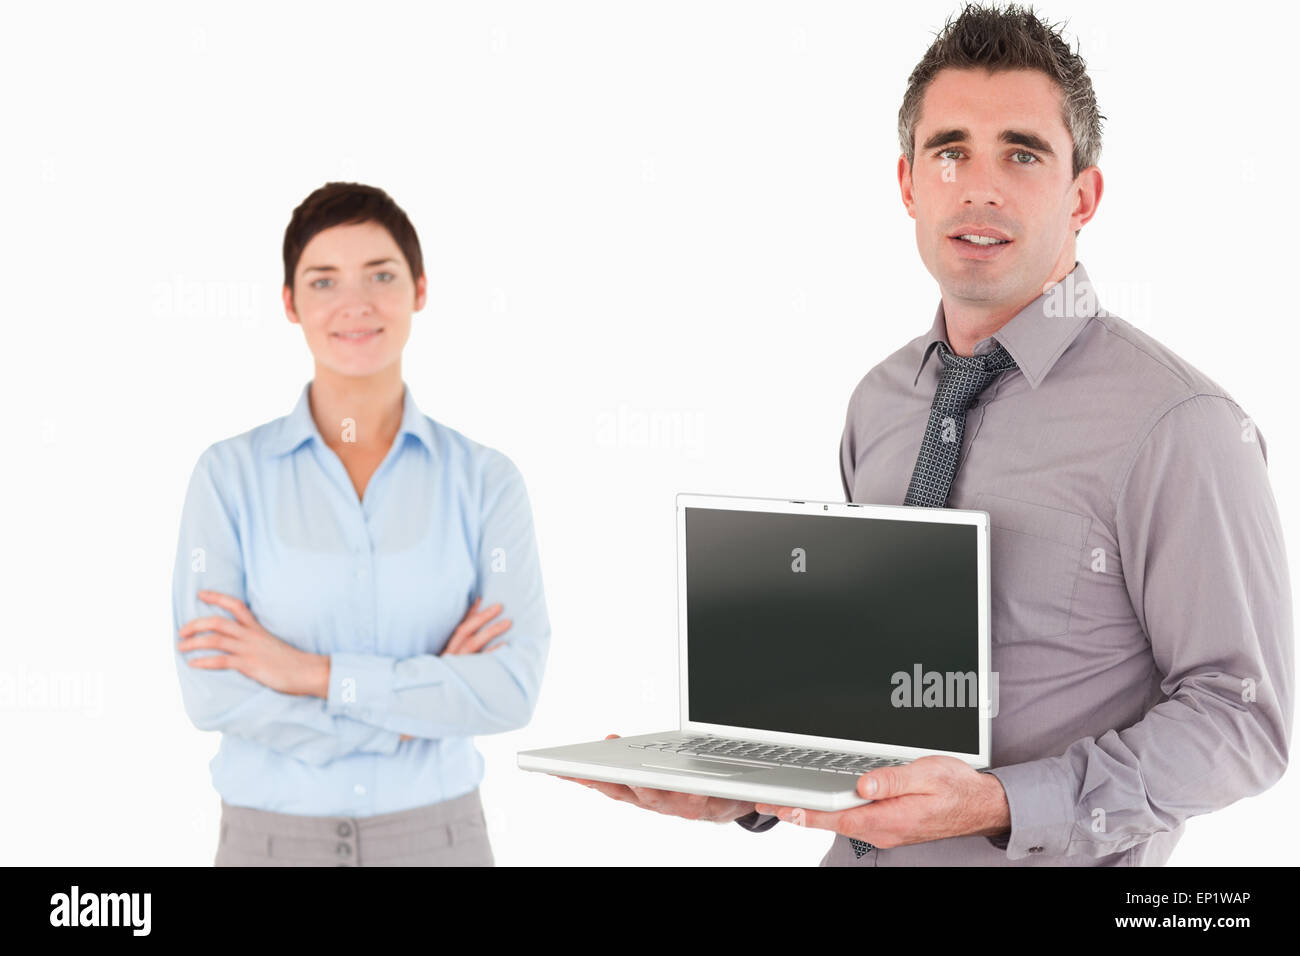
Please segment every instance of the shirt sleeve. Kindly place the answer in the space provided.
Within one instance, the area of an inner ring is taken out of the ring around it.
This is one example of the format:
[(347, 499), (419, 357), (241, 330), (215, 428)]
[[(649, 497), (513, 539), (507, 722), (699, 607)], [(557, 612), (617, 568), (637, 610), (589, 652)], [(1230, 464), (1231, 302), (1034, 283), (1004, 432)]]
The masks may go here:
[(993, 769), (1006, 790), (1012, 822), (1005, 850), (1013, 860), (1030, 854), (1101, 856), (1116, 853), (1182, 824), (1187, 818), (1216, 810), (1272, 786), (1287, 766), (1293, 707), (1293, 629), (1289, 574), (1279, 517), (1267, 475), (1267, 451), (1262, 434), (1229, 398), (1199, 394), (1181, 402), (1162, 416), (1141, 444), (1116, 497), (1116, 529), (1125, 584), (1160, 679), (1160, 700), (1135, 725), (1075, 741), (1061, 755)]
[(477, 562), (477, 591), (483, 606), (503, 605), (498, 620), (510, 619), (511, 627), (492, 641), (497, 651), (442, 656), (425, 654), (402, 658), (356, 653), (332, 653), (327, 708), (330, 713), (355, 715), (364, 722), (419, 737), (470, 736), (508, 731), (527, 725), (535, 707), (549, 646), (550, 631), (531, 512), (524, 481), (509, 458), (493, 451), (483, 472)]
[(289, 695), (273, 690), (232, 669), (213, 670), (191, 667), (186, 661), (223, 652), (213, 648), (178, 652), (179, 629), (194, 618), (233, 615), (198, 598), (198, 590), (211, 590), (247, 601), (246, 586), (237, 519), (215, 476), (219, 473), (210, 450), (201, 455), (193, 471), (184, 503), (173, 577), (173, 650), (185, 710), (196, 728), (237, 735), (309, 764), (322, 765), (353, 752), (392, 754), (400, 743), (400, 736), (354, 719), (326, 714), (325, 701), (316, 697)]

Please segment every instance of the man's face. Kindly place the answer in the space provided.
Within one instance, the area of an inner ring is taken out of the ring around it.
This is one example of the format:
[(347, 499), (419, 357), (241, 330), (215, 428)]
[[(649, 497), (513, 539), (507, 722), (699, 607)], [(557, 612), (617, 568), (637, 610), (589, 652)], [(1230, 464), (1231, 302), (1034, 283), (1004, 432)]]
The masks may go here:
[[(975, 305), (1023, 304), (1041, 294), (1044, 286), (1072, 270), (1074, 262), (1074, 230), (1090, 217), (1095, 203), (1080, 206), (1072, 172), (1072, 139), (1061, 118), (1061, 95), (1047, 75), (1023, 69), (989, 75), (983, 70), (946, 69), (937, 74), (925, 94), (915, 132), (915, 159), (911, 167), (900, 156), (899, 175), (905, 205), (916, 222), (917, 247), (928, 271), (936, 278), (945, 297)], [(973, 231), (995, 233), (1011, 241), (995, 246), (975, 245), (952, 236)]]
[[(296, 267), (294, 292), (285, 287), (282, 294), (289, 320), (301, 324), (308, 346), (318, 363), (342, 375), (361, 377), (372, 375), (398, 360), (410, 333), (412, 312), (424, 307), (426, 283), (424, 276), (413, 282), (407, 261), (389, 232), (376, 221), (330, 227), (313, 236), (304, 249)], [(350, 331), (368, 333), (360, 336), (349, 336)]]

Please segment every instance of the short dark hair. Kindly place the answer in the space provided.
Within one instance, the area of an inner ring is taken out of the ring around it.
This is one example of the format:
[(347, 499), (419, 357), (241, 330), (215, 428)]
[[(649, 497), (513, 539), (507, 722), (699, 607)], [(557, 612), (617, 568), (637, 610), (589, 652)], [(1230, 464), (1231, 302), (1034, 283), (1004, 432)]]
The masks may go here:
[(1051, 78), (1062, 93), (1062, 121), (1072, 137), (1072, 180), (1084, 169), (1097, 164), (1101, 149), (1101, 119), (1085, 61), (1064, 42), (1056, 26), (1041, 21), (1032, 9), (1010, 4), (1003, 9), (968, 3), (954, 21), (951, 15), (910, 76), (898, 119), (899, 142), (910, 167), (915, 162), (915, 131), (926, 89), (942, 69), (984, 68), (990, 73), (1019, 69), (1037, 70)]
[(391, 235), (406, 259), (413, 280), (418, 280), (424, 273), (421, 249), (417, 234), (406, 214), (384, 190), (358, 183), (330, 182), (312, 192), (294, 210), (283, 238), (284, 284), (294, 291), (294, 275), (304, 248), (315, 235), (336, 225), (374, 221), (384, 227)]

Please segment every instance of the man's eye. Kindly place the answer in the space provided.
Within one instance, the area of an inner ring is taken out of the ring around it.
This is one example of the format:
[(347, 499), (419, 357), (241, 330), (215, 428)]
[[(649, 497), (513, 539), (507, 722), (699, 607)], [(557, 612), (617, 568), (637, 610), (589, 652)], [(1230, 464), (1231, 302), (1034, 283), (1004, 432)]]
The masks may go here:
[(311, 283), (311, 287), (315, 289), (320, 289), (325, 288), (318, 283), (333, 281), (331, 279), (325, 278), (322, 278), (315, 280)]
[(389, 282), (394, 281), (396, 277), (394, 273), (388, 272), (380, 272), (376, 273), (376, 277), (381, 276), (388, 276), (389, 278), (383, 281)]
[[(1039, 158), (1033, 153), (1023, 150), (1018, 150), (1012, 156), (1028, 156), (1031, 161), (1025, 162), (1016, 162), (1017, 165), (1031, 165), (1040, 162)], [(957, 148), (947, 148), (937, 152), (936, 157), (942, 159), (946, 159), (945, 154), (950, 153), (961, 153), (962, 151)]]

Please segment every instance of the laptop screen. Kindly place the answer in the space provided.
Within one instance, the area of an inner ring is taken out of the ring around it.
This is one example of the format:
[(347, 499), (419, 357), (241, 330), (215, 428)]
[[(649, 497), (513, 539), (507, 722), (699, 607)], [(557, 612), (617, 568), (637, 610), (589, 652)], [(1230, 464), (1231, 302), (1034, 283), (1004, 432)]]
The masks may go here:
[(686, 507), (687, 719), (706, 723), (973, 754), (979, 752), (977, 530), (973, 525), (848, 516), (773, 513)]

